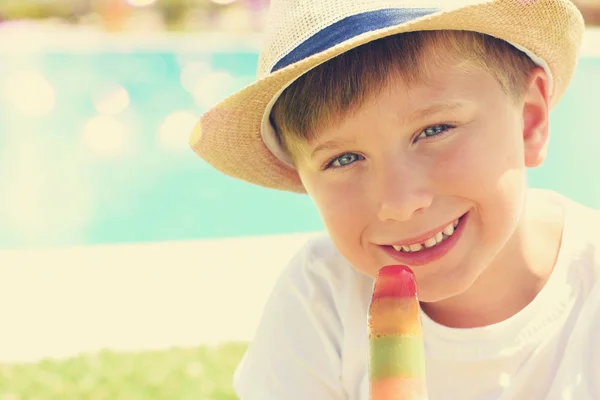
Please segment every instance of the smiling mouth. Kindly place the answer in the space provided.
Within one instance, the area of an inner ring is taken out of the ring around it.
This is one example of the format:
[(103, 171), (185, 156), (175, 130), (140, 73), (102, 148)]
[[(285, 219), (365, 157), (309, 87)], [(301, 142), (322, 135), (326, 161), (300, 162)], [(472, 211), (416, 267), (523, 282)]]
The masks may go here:
[(434, 248), (449, 238), (455, 233), (456, 229), (460, 224), (466, 214), (456, 220), (450, 223), (445, 227), (438, 232), (422, 242), (404, 245), (396, 245), (390, 246), (395, 250), (400, 253), (417, 253), (427, 249), (430, 249)]

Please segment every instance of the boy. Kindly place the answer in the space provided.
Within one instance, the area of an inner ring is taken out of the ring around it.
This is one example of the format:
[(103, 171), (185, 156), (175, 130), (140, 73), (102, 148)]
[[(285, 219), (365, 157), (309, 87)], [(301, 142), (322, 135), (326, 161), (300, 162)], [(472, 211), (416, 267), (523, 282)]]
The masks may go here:
[(539, 166), (545, 157), (548, 140), (549, 111), (564, 93), (576, 64), (584, 21), (568, 0), (492, 0), (439, 8), (413, 7), (400, 0), (281, 0), (272, 2), (266, 42), (259, 66), (261, 79), (207, 112), (190, 138), (193, 149), (218, 169), (238, 178), (273, 188), (309, 193), (328, 231), (328, 238), (308, 243), (291, 261), (274, 288), (254, 339), (236, 372), (235, 387), (241, 400), (317, 400), (368, 399), (366, 316), (374, 277), (385, 264), (404, 264), (414, 271), (419, 289), (425, 342), (429, 399), (576, 399), (600, 399), (600, 348), (594, 343), (600, 332), (600, 218), (598, 213), (551, 192), (526, 189), (526, 169)]

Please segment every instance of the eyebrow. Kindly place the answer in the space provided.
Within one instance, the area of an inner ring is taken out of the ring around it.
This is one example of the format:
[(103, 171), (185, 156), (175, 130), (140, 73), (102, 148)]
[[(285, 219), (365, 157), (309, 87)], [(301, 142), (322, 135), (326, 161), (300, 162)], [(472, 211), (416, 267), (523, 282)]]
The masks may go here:
[[(408, 116), (408, 121), (422, 120), (442, 112), (451, 112), (464, 107), (469, 103), (462, 101), (451, 101), (447, 102), (434, 104), (423, 109), (417, 110), (412, 113)], [(317, 153), (327, 150), (334, 150), (345, 145), (353, 144), (356, 140), (351, 140), (336, 138), (324, 142), (316, 146), (309, 158), (313, 159)]]
[(465, 107), (468, 103), (464, 101), (449, 101), (451, 102), (440, 103), (434, 104), (421, 110), (417, 110), (411, 114), (410, 114), (408, 118), (410, 121), (414, 120), (418, 120), (425, 119), (433, 115), (443, 112), (450, 112)]
[(334, 150), (345, 145), (351, 144), (356, 142), (354, 140), (340, 139), (333, 139), (324, 142), (315, 147), (311, 154), (311, 158), (314, 158), (317, 153), (322, 151), (329, 150)]

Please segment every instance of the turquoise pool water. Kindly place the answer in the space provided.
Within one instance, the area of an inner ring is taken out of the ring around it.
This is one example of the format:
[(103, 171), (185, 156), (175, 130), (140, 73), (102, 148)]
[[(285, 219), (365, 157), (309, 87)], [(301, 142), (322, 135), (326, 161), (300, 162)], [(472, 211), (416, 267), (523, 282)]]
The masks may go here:
[[(255, 52), (138, 52), (82, 53), (56, 52), (24, 56), (0, 55), (0, 245), (2, 249), (225, 237), (313, 231), (323, 229), (308, 197), (268, 190), (231, 179), (211, 169), (187, 148), (187, 136), (181, 132), (211, 104), (253, 79), (257, 57)], [(600, 185), (597, 181), (600, 162), (595, 153), (600, 146), (597, 118), (600, 110), (596, 97), (600, 90), (600, 58), (582, 58), (571, 87), (552, 116), (552, 137), (548, 159), (544, 166), (530, 173), (531, 186), (556, 189), (588, 205), (600, 208)]]

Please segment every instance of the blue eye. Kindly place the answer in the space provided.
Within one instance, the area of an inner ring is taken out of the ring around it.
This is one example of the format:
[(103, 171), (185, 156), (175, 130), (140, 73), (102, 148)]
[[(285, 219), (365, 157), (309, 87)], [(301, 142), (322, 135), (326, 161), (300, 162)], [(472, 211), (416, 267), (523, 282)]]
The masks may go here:
[(421, 132), (417, 138), (418, 139), (424, 139), (432, 137), (438, 136), (447, 132), (452, 128), (450, 125), (442, 124), (438, 125), (431, 126), (425, 129)]
[(363, 157), (355, 153), (346, 153), (330, 161), (326, 166), (326, 168), (338, 168), (346, 166), (355, 162), (363, 158)]

